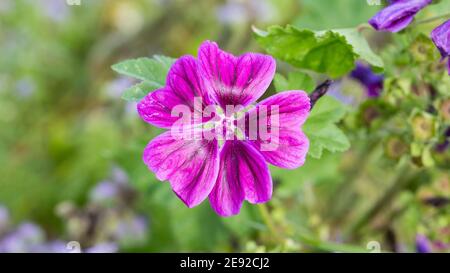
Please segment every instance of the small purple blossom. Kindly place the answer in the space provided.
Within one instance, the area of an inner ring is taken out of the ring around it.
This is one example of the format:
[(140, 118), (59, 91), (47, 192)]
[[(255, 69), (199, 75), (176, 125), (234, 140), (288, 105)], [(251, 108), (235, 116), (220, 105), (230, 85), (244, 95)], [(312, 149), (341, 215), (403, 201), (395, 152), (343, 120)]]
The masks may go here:
[(104, 181), (100, 183), (91, 191), (90, 195), (90, 199), (95, 202), (104, 202), (110, 200), (111, 200), (117, 197), (120, 191), (120, 190), (117, 184), (113, 182), (109, 181)]
[(34, 248), (39, 246), (44, 241), (45, 237), (43, 232), (41, 228), (33, 223), (27, 222), (20, 225), (17, 229), (10, 233), (5, 236), (0, 242), (0, 253), (16, 253), (31, 252)]
[(67, 247), (67, 243), (64, 242), (59, 240), (54, 240), (56, 241), (52, 241), (41, 244), (33, 247), (29, 252), (36, 253), (67, 253), (70, 251)]
[[(259, 133), (254, 139), (248, 129), (243, 131), (244, 139), (228, 138), (220, 142), (222, 131), (218, 130), (214, 132), (218, 137), (210, 140), (203, 137), (204, 131), (200, 131), (200, 138), (195, 137), (188, 139), (174, 137), (170, 131), (163, 133), (150, 142), (144, 150), (143, 159), (148, 168), (155, 173), (157, 178), (162, 181), (167, 180), (178, 197), (190, 208), (198, 205), (208, 197), (212, 208), (221, 216), (238, 215), (244, 199), (253, 204), (267, 202), (272, 197), (272, 180), (267, 163), (283, 168), (293, 169), (303, 165), (309, 146), (309, 140), (300, 128), (309, 114), (310, 102), (305, 91), (294, 90), (279, 93), (260, 102), (231, 123), (227, 123), (236, 112), (224, 117), (222, 122), (233, 125), (235, 121), (253, 121), (254, 117), (261, 120), (263, 108), (278, 108), (277, 123), (270, 123), (272, 112), (265, 113), (268, 123), (259, 122), (259, 126), (269, 127), (273, 130), (278, 130), (277, 148), (270, 151), (262, 149), (268, 140), (263, 138)], [(172, 115), (172, 109), (180, 105), (188, 107), (193, 114), (200, 109), (194, 107), (196, 98), (201, 98), (201, 109), (210, 106), (225, 113), (228, 106), (242, 106), (246, 109), (263, 95), (273, 79), (277, 62), (270, 56), (253, 53), (249, 53), (236, 57), (220, 49), (215, 42), (206, 41), (199, 48), (198, 59), (191, 56), (183, 56), (176, 61), (168, 73), (166, 86), (147, 95), (137, 106), (138, 113), (144, 121), (161, 128), (169, 129), (176, 125), (180, 117)], [(194, 120), (192, 128), (203, 124), (209, 120)]]
[(136, 216), (131, 218), (125, 219), (119, 222), (115, 234), (119, 242), (125, 245), (133, 245), (141, 243), (144, 243), (147, 238), (148, 225), (147, 221), (144, 217), (140, 216)]
[(382, 91), (383, 87), (384, 76), (380, 74), (375, 74), (369, 66), (358, 62), (356, 68), (351, 72), (350, 76), (354, 79), (358, 80), (362, 85), (364, 85), (367, 91), (367, 95), (370, 97), (378, 97)]
[(429, 240), (426, 236), (421, 234), (417, 234), (416, 239), (416, 251), (419, 253), (428, 253), (432, 252), (431, 245), (430, 241)]
[(20, 79), (16, 84), (16, 88), (18, 95), (25, 98), (31, 96), (34, 92), (36, 88), (35, 82), (30, 78), (28, 77), (27, 77)]
[(431, 0), (398, 0), (394, 1), (387, 7), (378, 12), (375, 16), (370, 19), (369, 22), (376, 30), (380, 31), (397, 32), (407, 27), (413, 20), (416, 14), (422, 9), (428, 5), (433, 1)]
[(431, 38), (434, 43), (439, 50), (441, 54), (443, 60), (448, 57), (448, 66), (447, 64), (448, 72), (449, 76), (450, 74), (450, 57), (449, 59), (450, 53), (450, 20), (448, 20), (442, 24), (434, 29), (431, 33)]

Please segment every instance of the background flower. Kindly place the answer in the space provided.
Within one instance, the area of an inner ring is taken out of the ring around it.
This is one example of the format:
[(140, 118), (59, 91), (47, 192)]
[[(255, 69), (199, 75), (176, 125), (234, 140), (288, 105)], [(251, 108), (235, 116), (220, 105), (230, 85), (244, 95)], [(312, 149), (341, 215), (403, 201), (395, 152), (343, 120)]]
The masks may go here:
[(450, 53), (450, 20), (448, 20), (436, 28), (431, 32), (431, 37), (434, 43), (441, 53), (442, 59), (448, 58), (448, 66), (447, 65), (449, 76), (450, 74), (450, 57), (449, 59)]
[(407, 27), (413, 20), (415, 15), (422, 9), (428, 5), (433, 1), (431, 0), (399, 0), (393, 2), (387, 7), (378, 12), (375, 16), (370, 19), (369, 22), (376, 30), (393, 32), (397, 32)]
[(351, 72), (350, 76), (358, 81), (365, 87), (367, 91), (367, 95), (370, 97), (378, 97), (382, 91), (384, 78), (383, 75), (374, 73), (370, 66), (361, 63), (357, 63), (356, 68)]

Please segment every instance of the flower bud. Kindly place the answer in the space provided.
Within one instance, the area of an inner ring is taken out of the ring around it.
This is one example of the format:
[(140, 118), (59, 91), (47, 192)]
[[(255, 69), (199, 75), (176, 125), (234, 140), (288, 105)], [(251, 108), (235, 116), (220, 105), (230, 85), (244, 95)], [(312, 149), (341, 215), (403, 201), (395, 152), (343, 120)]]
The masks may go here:
[(432, 41), (431, 42), (430, 38), (423, 34), (420, 34), (415, 38), (410, 47), (410, 52), (413, 58), (416, 62), (421, 62), (430, 61), (434, 62), (434, 59), (438, 57), (437, 55), (437, 51), (436, 51)]
[[(450, 55), (450, 20), (448, 20), (442, 24), (434, 29), (431, 33), (431, 38), (434, 43), (439, 50), (441, 54), (442, 58), (442, 60), (449, 57)], [(447, 65), (449, 76), (450, 74), (450, 58), (446, 61), (448, 61)]]
[(446, 121), (450, 121), (450, 98), (449, 98), (440, 102), (438, 108), (438, 112), (441, 117)]
[(392, 159), (398, 159), (404, 154), (408, 151), (408, 145), (398, 137), (392, 137), (387, 140), (387, 141), (385, 145), (385, 152), (388, 157)]
[(431, 115), (427, 113), (423, 112), (414, 113), (410, 120), (410, 123), (412, 127), (414, 138), (420, 141), (425, 141), (430, 139), (436, 135), (437, 128), (437, 124), (435, 118)]
[(376, 30), (380, 31), (397, 32), (407, 27), (413, 20), (415, 15), (422, 9), (428, 5), (433, 1), (431, 0), (397, 0), (399, 1), (392, 2), (392, 4), (378, 12), (375, 16), (370, 19), (369, 22)]

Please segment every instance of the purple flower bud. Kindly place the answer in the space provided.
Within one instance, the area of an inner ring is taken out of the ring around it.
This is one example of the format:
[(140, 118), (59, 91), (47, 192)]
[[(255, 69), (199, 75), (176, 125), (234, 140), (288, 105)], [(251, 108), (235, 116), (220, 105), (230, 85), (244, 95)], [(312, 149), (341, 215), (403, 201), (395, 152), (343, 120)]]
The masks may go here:
[(441, 143), (436, 144), (435, 149), (438, 153), (443, 153), (449, 148), (450, 144), (450, 142), (447, 140), (445, 140)]
[(439, 153), (443, 153), (449, 148), (450, 144), (450, 127), (449, 127), (445, 130), (444, 134), (444, 138), (443, 142), (439, 143), (435, 146), (435, 150)]
[[(439, 50), (442, 56), (442, 60), (450, 56), (450, 20), (448, 20), (442, 24), (434, 29), (431, 33), (431, 38), (436, 46)], [(450, 76), (450, 57), (448, 60), (448, 72)]]
[(383, 89), (383, 85), (384, 77), (380, 74), (376, 74), (372, 71), (370, 67), (358, 62), (356, 68), (352, 71), (350, 76), (358, 81), (366, 87), (368, 97), (378, 97)]
[(416, 239), (416, 251), (419, 253), (428, 253), (432, 252), (431, 245), (431, 244), (427, 237), (423, 235), (419, 234), (417, 234)]
[(393, 2), (387, 7), (378, 12), (375, 16), (370, 19), (369, 22), (376, 30), (381, 31), (397, 32), (407, 27), (413, 20), (415, 15), (422, 9), (428, 5), (433, 1), (431, 0), (399, 0)]

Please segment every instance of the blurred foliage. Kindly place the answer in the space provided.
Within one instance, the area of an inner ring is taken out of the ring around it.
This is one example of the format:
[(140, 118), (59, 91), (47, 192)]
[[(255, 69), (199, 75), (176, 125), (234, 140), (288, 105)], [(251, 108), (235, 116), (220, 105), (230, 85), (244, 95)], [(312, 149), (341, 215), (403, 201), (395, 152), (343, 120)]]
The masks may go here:
[[(0, 203), (7, 208), (13, 226), (28, 220), (38, 223), (48, 237), (69, 241), (80, 238), (67, 230), (65, 218), (61, 216), (61, 206), (69, 203), (83, 216), (89, 206), (91, 189), (100, 181), (109, 178), (116, 165), (124, 170), (136, 195), (126, 215), (141, 215), (148, 220), (147, 234), (142, 244), (120, 246), (120, 251), (250, 251), (370, 251), (366, 248), (368, 241), (379, 241), (383, 251), (415, 251), (416, 234), (426, 234), (436, 251), (444, 251), (450, 242), (449, 200), (450, 196), (450, 151), (438, 152), (433, 147), (448, 141), (448, 106), (450, 80), (427, 36), (437, 22), (416, 26), (400, 36), (376, 33), (368, 28), (362, 32), (385, 63), (385, 86), (382, 97), (368, 100), (363, 86), (346, 76), (338, 83), (335, 98), (351, 97), (351, 101), (328, 120), (323, 125), (346, 133), (352, 147), (347, 152), (334, 154), (325, 151), (320, 159), (309, 157), (305, 165), (297, 170), (271, 169), (274, 182), (274, 197), (268, 204), (255, 206), (245, 204), (239, 216), (220, 219), (210, 208), (208, 202), (189, 210), (173, 194), (168, 184), (158, 181), (141, 161), (142, 151), (148, 141), (161, 132), (138, 119), (134, 104), (120, 99), (124, 91), (138, 83), (118, 75), (109, 67), (123, 60), (162, 54), (175, 58), (185, 54), (195, 54), (199, 44), (205, 39), (216, 40), (225, 50), (238, 54), (248, 51), (262, 51), (253, 38), (252, 25), (264, 30), (270, 25), (291, 25), (316, 30), (354, 28), (367, 21), (379, 8), (360, 0), (195, 0), (81, 0), (81, 6), (68, 6), (64, 0), (0, 0), (0, 134)], [(309, 89), (323, 78), (312, 72), (307, 78), (285, 63), (279, 62), (278, 86), (303, 85)], [(450, 3), (444, 0), (417, 15), (419, 20), (441, 14)], [(94, 236), (84, 240), (91, 246), (103, 241)], [(342, 138), (340, 145), (349, 146)], [(276, 92), (272, 86), (268, 94)]]

